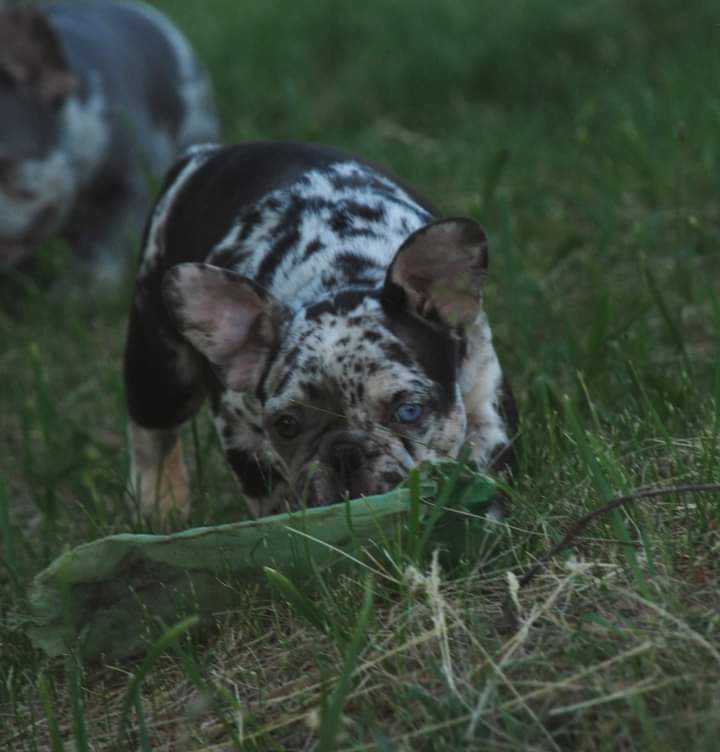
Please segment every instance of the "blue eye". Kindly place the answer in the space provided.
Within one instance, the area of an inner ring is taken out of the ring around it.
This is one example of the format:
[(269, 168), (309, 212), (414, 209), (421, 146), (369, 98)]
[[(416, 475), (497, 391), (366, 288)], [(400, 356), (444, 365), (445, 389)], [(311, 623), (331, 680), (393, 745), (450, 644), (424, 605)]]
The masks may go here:
[(393, 415), (393, 420), (398, 423), (409, 424), (417, 422), (423, 414), (423, 405), (419, 403), (403, 403), (397, 407)]

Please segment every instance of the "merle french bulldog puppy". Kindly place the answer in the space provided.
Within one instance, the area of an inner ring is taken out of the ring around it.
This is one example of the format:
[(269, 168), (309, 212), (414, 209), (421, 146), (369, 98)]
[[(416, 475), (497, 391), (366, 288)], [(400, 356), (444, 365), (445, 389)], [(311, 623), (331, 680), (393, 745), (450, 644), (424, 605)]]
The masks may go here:
[(160, 177), (179, 154), (191, 144), (218, 138), (210, 85), (188, 42), (166, 18), (148, 6), (134, 3), (69, 1), (37, 6), (14, 5), (0, 9), (0, 270), (9, 269), (25, 257), (36, 243), (57, 232), (65, 235), (99, 276), (113, 277), (121, 267), (129, 239), (139, 233), (149, 205), (148, 174)]
[(172, 508), (184, 515), (188, 508), (187, 479), (177, 430), (208, 397), (223, 449), (254, 515), (264, 515), (299, 503), (320, 504), (389, 491), (420, 461), (454, 457), (465, 445), (481, 469), (507, 464), (515, 417), (513, 401), (505, 385), (481, 299), (489, 262), (485, 233), (472, 218), (438, 219), (431, 205), (391, 175), (354, 156), (327, 147), (289, 143), (256, 143), (234, 146), (205, 145), (192, 148), (171, 170), (145, 231), (143, 252), (130, 313), (125, 361), (131, 459), (131, 486), (145, 514), (164, 521)]

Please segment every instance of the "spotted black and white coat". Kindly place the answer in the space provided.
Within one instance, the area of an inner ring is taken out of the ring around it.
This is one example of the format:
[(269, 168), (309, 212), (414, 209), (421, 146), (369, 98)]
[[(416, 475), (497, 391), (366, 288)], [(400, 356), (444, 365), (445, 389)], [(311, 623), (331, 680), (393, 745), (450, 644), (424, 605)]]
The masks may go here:
[(223, 448), (253, 514), (262, 515), (300, 503), (317, 504), (388, 491), (420, 461), (454, 457), (466, 444), (480, 468), (507, 464), (515, 417), (481, 303), (488, 261), (486, 238), (476, 221), (464, 218), (437, 219), (435, 209), (411, 189), (374, 165), (329, 147), (288, 143), (260, 143), (225, 147), (209, 145), (194, 148), (173, 168), (146, 228), (143, 253), (131, 307), (125, 361), (133, 489), (144, 513), (164, 519), (172, 507), (187, 512), (187, 482), (177, 430), (208, 397)]

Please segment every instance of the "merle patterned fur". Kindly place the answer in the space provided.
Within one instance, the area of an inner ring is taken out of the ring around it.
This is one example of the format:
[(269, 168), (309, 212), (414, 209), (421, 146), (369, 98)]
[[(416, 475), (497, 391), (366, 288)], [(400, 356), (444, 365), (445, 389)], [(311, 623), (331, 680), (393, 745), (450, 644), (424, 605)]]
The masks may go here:
[(177, 430), (208, 398), (227, 460), (254, 514), (263, 514), (300, 503), (328, 503), (344, 497), (384, 492), (398, 483), (416, 462), (455, 456), (465, 444), (480, 467), (509, 465), (516, 415), (493, 346), (481, 300), (488, 259), (484, 233), (474, 221), (462, 218), (439, 220), (433, 206), (395, 177), (368, 162), (328, 147), (287, 143), (258, 143), (225, 147), (210, 145), (192, 148), (169, 173), (145, 231), (142, 256), (129, 318), (125, 371), (132, 457), (132, 487), (146, 513), (165, 517), (172, 507), (187, 512), (187, 484)]

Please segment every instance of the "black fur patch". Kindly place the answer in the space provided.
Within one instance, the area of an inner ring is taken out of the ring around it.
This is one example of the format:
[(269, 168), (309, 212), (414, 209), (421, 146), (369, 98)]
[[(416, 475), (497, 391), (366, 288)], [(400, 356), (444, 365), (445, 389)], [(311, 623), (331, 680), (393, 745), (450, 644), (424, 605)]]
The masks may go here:
[(226, 459), (241, 482), (244, 492), (249, 496), (257, 498), (269, 495), (274, 487), (283, 481), (272, 468), (262, 464), (250, 453), (240, 449), (235, 448), (225, 451)]
[[(331, 299), (322, 301), (308, 307), (305, 312), (306, 319), (310, 321), (315, 320), (326, 314), (332, 314), (341, 315), (346, 314), (356, 308), (374, 292), (371, 290), (355, 289), (353, 290), (345, 290), (337, 294)], [(344, 345), (348, 343), (348, 338), (342, 338), (337, 344)]]
[(315, 238), (306, 245), (303, 256), (303, 260), (306, 260), (319, 251), (323, 250), (325, 246), (319, 238)]
[[(180, 339), (164, 313), (157, 317), (149, 316), (150, 307), (132, 306), (128, 326), (128, 340), (124, 356), (124, 377), (126, 398), (130, 414), (137, 423), (147, 428), (166, 429), (175, 427), (197, 410), (204, 398), (204, 384), (201, 359)], [(191, 378), (179, 379), (176, 373), (177, 349), (169, 343), (176, 343), (176, 347), (188, 351), (188, 365), (194, 366), (193, 373), (186, 375)]]
[[(395, 306), (384, 306), (389, 328), (401, 341), (408, 344), (424, 371), (439, 387), (439, 410), (447, 410), (453, 403), (459, 362), (459, 344), (447, 328), (441, 329)], [(393, 351), (386, 353), (388, 357), (397, 360), (408, 355)]]
[(278, 226), (279, 230), (277, 239), (261, 263), (256, 278), (257, 283), (263, 287), (269, 287), (276, 270), (286, 257), (290, 249), (297, 245), (300, 238), (299, 227), (299, 218), (304, 208), (301, 200), (294, 198), (287, 210), (282, 221)]

